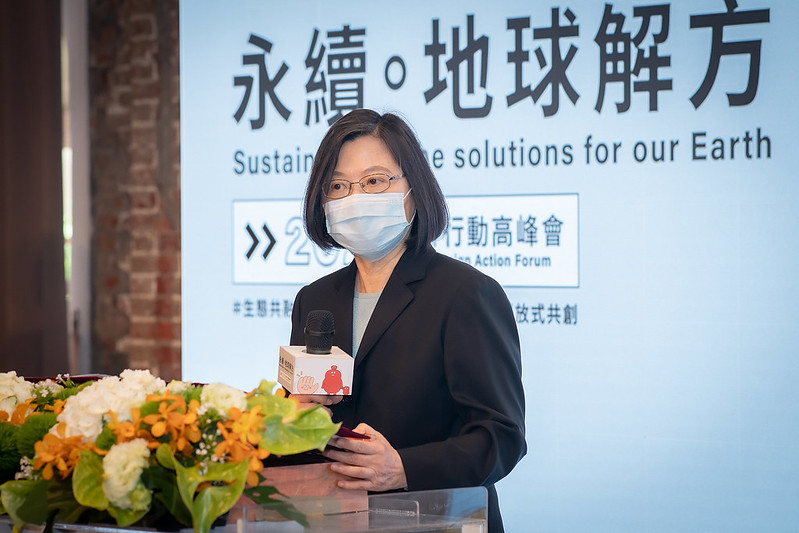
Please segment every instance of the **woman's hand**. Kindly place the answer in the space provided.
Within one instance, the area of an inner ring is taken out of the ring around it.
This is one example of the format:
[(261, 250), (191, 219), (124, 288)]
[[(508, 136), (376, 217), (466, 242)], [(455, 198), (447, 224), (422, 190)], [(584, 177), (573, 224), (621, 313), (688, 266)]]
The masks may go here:
[(318, 404), (325, 406), (333, 405), (338, 403), (343, 399), (343, 395), (333, 395), (311, 394), (290, 394), (289, 397), (297, 400), (300, 408), (307, 408), (312, 407)]
[(340, 480), (336, 483), (340, 488), (376, 491), (383, 491), (407, 488), (407, 482), (403, 465), (399, 454), (381, 434), (367, 424), (361, 423), (353, 431), (369, 435), (370, 439), (359, 439), (339, 437), (333, 437), (324, 452), (324, 456), (339, 462), (331, 464), (332, 471), (354, 478), (351, 480)]

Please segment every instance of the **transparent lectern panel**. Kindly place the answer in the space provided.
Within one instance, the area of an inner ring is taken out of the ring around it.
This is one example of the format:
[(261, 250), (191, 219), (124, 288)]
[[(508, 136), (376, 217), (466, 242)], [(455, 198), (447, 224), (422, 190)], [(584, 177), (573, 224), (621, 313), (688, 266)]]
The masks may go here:
[[(366, 506), (353, 507), (349, 502), (342, 502), (341, 497), (289, 498), (307, 517), (308, 527), (286, 519), (255, 504), (237, 505), (215, 523), (211, 533), (296, 533), (323, 532), (328, 533), (345, 532), (349, 533), (368, 532), (487, 533), (487, 490), (481, 486), (455, 489), (380, 494), (370, 495)], [(134, 527), (121, 528), (108, 524), (78, 524), (56, 523), (53, 530), (57, 533), (127, 533), (134, 532), (161, 533), (154, 530)], [(11, 533), (11, 520), (5, 515), (0, 518), (0, 533)], [(39, 533), (43, 531), (43, 526), (26, 526), (22, 533)], [(192, 533), (192, 528), (187, 528), (169, 533)]]
[[(289, 521), (275, 522), (275, 517), (265, 517), (257, 506), (241, 507), (239, 516), (231, 516), (227, 527), (235, 519), (237, 533), (340, 532), (440, 532), (485, 533), (487, 529), (487, 491), (482, 487), (471, 487), (454, 489), (378, 494), (368, 496), (368, 509), (358, 511), (311, 515), (307, 516), (309, 527), (305, 528), (298, 523)], [(332, 508), (333, 504), (329, 505), (319, 502), (319, 508)]]

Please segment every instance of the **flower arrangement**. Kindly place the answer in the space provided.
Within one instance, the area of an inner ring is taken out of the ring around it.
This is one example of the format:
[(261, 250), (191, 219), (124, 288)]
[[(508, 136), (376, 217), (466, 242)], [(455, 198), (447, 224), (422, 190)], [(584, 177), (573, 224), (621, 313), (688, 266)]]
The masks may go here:
[(79, 384), (67, 376), (32, 383), (12, 372), (0, 373), (0, 515), (8, 514), (15, 525), (86, 521), (101, 522), (114, 520), (118, 526), (159, 524), (166, 520), (193, 527), (196, 532), (207, 533), (216, 519), (231, 509), (243, 494), (290, 519), (304, 523), (304, 517), (272, 487), (264, 484), (263, 461), (269, 454), (286, 455), (322, 448), (338, 429), (324, 409), (302, 409), (273, 382), (264, 381), (248, 394), (223, 384), (194, 385), (178, 381), (167, 383), (144, 370), (126, 370), (121, 374)]

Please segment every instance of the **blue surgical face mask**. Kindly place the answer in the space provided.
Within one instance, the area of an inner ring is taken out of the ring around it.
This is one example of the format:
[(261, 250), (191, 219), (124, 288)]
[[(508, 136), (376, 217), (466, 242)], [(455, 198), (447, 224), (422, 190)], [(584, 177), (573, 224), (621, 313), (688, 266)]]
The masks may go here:
[(352, 194), (344, 198), (329, 201), (324, 205), (327, 230), (335, 241), (353, 254), (371, 262), (376, 261), (384, 257), (406, 238), (411, 225), (406, 218), (404, 201), (409, 193)]

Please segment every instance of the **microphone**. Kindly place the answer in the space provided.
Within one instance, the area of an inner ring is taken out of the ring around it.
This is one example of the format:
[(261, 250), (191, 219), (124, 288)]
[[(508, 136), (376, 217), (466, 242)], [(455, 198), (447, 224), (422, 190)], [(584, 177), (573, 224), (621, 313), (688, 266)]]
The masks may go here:
[(335, 323), (333, 314), (327, 310), (313, 310), (308, 313), (306, 323), (304, 330), (307, 353), (319, 355), (331, 353), (332, 341), (335, 330)]
[(304, 332), (306, 345), (281, 346), (279, 353), (278, 382), (293, 394), (350, 395), (353, 377), (354, 359), (337, 346), (332, 346), (335, 327), (333, 314), (326, 310), (313, 310), (308, 313)]

